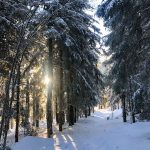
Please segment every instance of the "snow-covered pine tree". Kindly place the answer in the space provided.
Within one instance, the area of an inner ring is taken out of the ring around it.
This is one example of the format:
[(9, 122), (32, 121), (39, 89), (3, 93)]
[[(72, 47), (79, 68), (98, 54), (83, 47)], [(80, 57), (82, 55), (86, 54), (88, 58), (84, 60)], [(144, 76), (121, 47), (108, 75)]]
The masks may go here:
[[(98, 94), (97, 91), (92, 90), (93, 85), (92, 84), (93, 81), (90, 81), (88, 76), (89, 76), (93, 75), (94, 81), (96, 77), (99, 74), (97, 69), (96, 68), (96, 62), (97, 58), (95, 57), (96, 53), (96, 46), (95, 42), (98, 41), (99, 43), (99, 37), (96, 32), (94, 33), (89, 27), (93, 28), (92, 22), (94, 21), (93, 18), (85, 13), (84, 10), (90, 7), (87, 1), (80, 0), (70, 1), (55, 0), (53, 1), (45, 1), (44, 8), (49, 17), (49, 20), (47, 26), (48, 28), (45, 33), (47, 34), (48, 39), (52, 40), (52, 46), (51, 50), (53, 50), (57, 51), (55, 47), (57, 47), (58, 51), (59, 59), (62, 60), (67, 60), (69, 64), (69, 68), (67, 68), (72, 79), (71, 84), (67, 85), (72, 87), (71, 88), (70, 92), (66, 92), (72, 97), (69, 98), (73, 97), (73, 92), (73, 91), (77, 91), (74, 94), (80, 90), (82, 86), (76, 83), (80, 78), (83, 82), (84, 87), (83, 90), (84, 90), (88, 89), (89, 93), (91, 93), (92, 98), (89, 99), (94, 106), (96, 104), (95, 100), (96, 96), (93, 96), (93, 93)], [(63, 101), (63, 97), (62, 97), (64, 93), (63, 92), (57, 102), (58, 106), (58, 114), (62, 114), (63, 109), (62, 107)], [(90, 64), (91, 66), (95, 66), (95, 70), (97, 73), (89, 74), (89, 72), (87, 71), (88, 65), (90, 68)], [(68, 105), (74, 105), (75, 107), (75, 101), (77, 100), (71, 100)], [(59, 62), (58, 64), (54, 64), (59, 67), (57, 68), (61, 68), (64, 66), (61, 66)], [(60, 58), (63, 56), (67, 56), (70, 58), (68, 59), (64, 58)], [(67, 70), (64, 68), (62, 69), (64, 75), (64, 69)], [(91, 63), (89, 59), (93, 59)], [(62, 123), (61, 122), (60, 125), (60, 129), (62, 125)], [(59, 82), (61, 82), (62, 78), (61, 78)], [(93, 97), (93, 102), (91, 101), (92, 99)], [(86, 99), (87, 97), (83, 98)], [(85, 75), (88, 74), (90, 75)], [(81, 90), (80, 91), (82, 94)], [(60, 118), (62, 117), (57, 117)]]
[(142, 59), (142, 55), (138, 55), (141, 53), (142, 49), (142, 42), (141, 38), (142, 36), (142, 32), (141, 21), (142, 17), (140, 12), (143, 10), (142, 5), (144, 2), (139, 0), (137, 1), (131, 1), (127, 0), (123, 1), (115, 0), (107, 0), (102, 3), (99, 7), (97, 12), (98, 16), (103, 18), (105, 23), (105, 26), (109, 28), (111, 32), (108, 36), (107, 40), (106, 45), (110, 47), (109, 51), (111, 54), (111, 58), (109, 62), (113, 63), (113, 66), (111, 70), (111, 74), (114, 78), (114, 89), (117, 94), (121, 94), (125, 92), (126, 98), (126, 102), (130, 103), (129, 104), (129, 111), (130, 111), (132, 115), (133, 121), (134, 123), (135, 104), (134, 106), (135, 102), (133, 96), (136, 90), (137, 89), (142, 87), (141, 85), (135, 84), (135, 78), (138, 74), (138, 70), (140, 69), (139, 63)]
[[(6, 2), (1, 0), (0, 2), (4, 3), (5, 7), (3, 16), (11, 15), (11, 20), (13, 24), (13, 33), (11, 36), (14, 42), (8, 44), (6, 37), (10, 36), (1, 35), (3, 36), (1, 44), (4, 44), (3, 49), (7, 44), (9, 47), (11, 52), (12, 62), (8, 70), (7, 75), (8, 82), (6, 87), (5, 98), (3, 109), (3, 114), (0, 132), (0, 136), (4, 135), (4, 143), (1, 139), (3, 149), (6, 145), (7, 134), (9, 127), (10, 115), (13, 109), (17, 112), (16, 123), (16, 141), (18, 141), (19, 129), (20, 123), (19, 119), (23, 121), (24, 126), (29, 120), (30, 99), (29, 94), (33, 99), (37, 98), (33, 94), (29, 86), (34, 87), (32, 76), (36, 74), (35, 72), (29, 72), (35, 69), (35, 66), (43, 63), (48, 56), (48, 70), (50, 76), (56, 75), (59, 85), (58, 83), (59, 91), (55, 90), (58, 97), (57, 101), (59, 129), (62, 130), (62, 125), (64, 121), (64, 113), (67, 113), (69, 123), (74, 124), (79, 112), (83, 111), (87, 112), (87, 109), (96, 105), (100, 98), (100, 91), (102, 87), (102, 76), (97, 67), (98, 55), (99, 51), (96, 47), (96, 45), (99, 41), (100, 37), (98, 35), (97, 29), (93, 25), (94, 21), (92, 17), (86, 14), (84, 10), (90, 7), (87, 1), (80, 0), (70, 1), (55, 0), (39, 1), (40, 0), (32, 1), (8, 1)], [(47, 110), (47, 116), (48, 138), (52, 133), (52, 112), (51, 108), (52, 90), (52, 81), (49, 85), (48, 101)], [(24, 90), (26, 90), (26, 104), (23, 103)], [(45, 41), (48, 40), (48, 51), (45, 45)], [(36, 87), (43, 87), (36, 82)], [(13, 14), (8, 11), (13, 9)], [(28, 80), (23, 86), (24, 80)], [(52, 72), (57, 69), (58, 73)], [(27, 115), (23, 114), (27, 110)], [(5, 29), (8, 26), (4, 24)], [(13, 103), (15, 107), (12, 109)], [(32, 74), (31, 78), (28, 77)], [(45, 39), (45, 34), (47, 38)]]
[[(23, 19), (26, 15), (27, 11), (24, 6), (21, 3), (13, 1), (5, 1), (1, 0), (0, 2), (1, 12), (0, 16), (1, 30), (1, 42), (0, 42), (2, 46), (0, 46), (1, 48), (1, 60), (3, 65), (2, 66), (3, 70), (2, 73), (3, 76), (5, 74), (5, 84), (6, 89), (4, 99), (5, 99), (3, 105), (3, 112), (0, 129), (0, 139), (1, 143), (3, 140), (1, 140), (2, 136), (3, 133), (4, 137), (4, 141), (3, 148), (5, 147), (6, 143), (7, 136), (7, 132), (9, 127), (9, 120), (11, 117), (11, 112), (10, 114), (12, 101), (13, 97), (13, 94), (11, 96), (8, 94), (13, 93), (15, 93), (12, 91), (10, 92), (10, 88), (12, 90), (15, 88), (13, 86), (15, 82), (11, 79), (14, 78), (16, 78), (15, 75), (13, 67), (15, 61), (13, 60), (17, 58), (18, 57), (15, 58), (16, 53), (17, 41), (16, 35), (19, 30), (19, 28), (16, 23)], [(18, 10), (19, 12), (20, 15), (18, 15)]]
[[(4, 63), (3, 68), (7, 71), (5, 75), (5, 79), (6, 79), (5, 85), (6, 89), (4, 98), (5, 100), (3, 104), (3, 112), (0, 129), (0, 138), (2, 143), (2, 147), (5, 148), (6, 144), (7, 135), (9, 127), (9, 122), (12, 116), (11, 112), (13, 111), (12, 106), (15, 103), (17, 103), (16, 108), (17, 112), (17, 116), (19, 116), (19, 108), (20, 92), (18, 92), (21, 84), (17, 85), (17, 80), (19, 75), (17, 74), (21, 71), (18, 71), (21, 66), (24, 59), (27, 54), (28, 49), (35, 38), (37, 34), (36, 33), (40, 29), (34, 26), (31, 20), (32, 20), (35, 13), (39, 5), (35, 5), (32, 3), (31, 7), (26, 7), (30, 5), (30, 1), (5, 1), (1, 0), (0, 2), (1, 12), (1, 25), (2, 31), (1, 36), (2, 38), (0, 43), (3, 44), (1, 52), (6, 55), (4, 55), (1, 59)], [(17, 140), (18, 129), (19, 123), (17, 120), (16, 138)], [(15, 97), (17, 100), (17, 102), (14, 101)], [(3, 52), (5, 52), (5, 48), (7, 48), (6, 53)], [(7, 65), (9, 67), (4, 67)], [(3, 141), (2, 138), (2, 134), (3, 136)]]
[(140, 119), (149, 119), (150, 121), (150, 108), (149, 110), (150, 104), (150, 64), (150, 43), (149, 45), (150, 38), (149, 34), (150, 30), (149, 31), (150, 24), (150, 20), (149, 16), (150, 12), (150, 2), (147, 0), (143, 0), (145, 1), (138, 1), (140, 6), (140, 11), (138, 12), (140, 16), (140, 25), (142, 29), (142, 36), (140, 37), (139, 38), (141, 45), (141, 52), (140, 50), (138, 54), (140, 57), (140, 59), (138, 67), (138, 73), (132, 78), (137, 82), (134, 82), (135, 85), (139, 84), (140, 85), (136, 87), (133, 97), (136, 103), (136, 110), (140, 112), (141, 112), (142, 109), (142, 112), (140, 116)]

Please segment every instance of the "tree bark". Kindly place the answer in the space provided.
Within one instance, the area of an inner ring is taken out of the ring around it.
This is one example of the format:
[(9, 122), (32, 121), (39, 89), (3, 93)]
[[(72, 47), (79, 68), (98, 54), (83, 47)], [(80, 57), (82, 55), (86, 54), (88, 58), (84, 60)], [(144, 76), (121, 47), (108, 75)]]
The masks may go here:
[(29, 87), (29, 81), (27, 78), (26, 85), (27, 83), (26, 88), (26, 113), (25, 117), (26, 129), (27, 135), (29, 132), (29, 121), (30, 107), (30, 100)]
[(91, 109), (92, 108), (88, 107), (88, 116), (91, 116)]
[(122, 101), (123, 113), (123, 122), (127, 122), (126, 117), (126, 107), (125, 98), (125, 94), (122, 94)]
[(33, 112), (32, 116), (33, 114), (33, 126), (37, 125), (36, 124), (36, 94), (34, 90), (33, 92), (33, 107), (32, 105)]
[(133, 100), (131, 100), (131, 106), (132, 112), (131, 110), (132, 123), (135, 123), (135, 118), (134, 109)]
[[(52, 87), (53, 87), (52, 83), (51, 81), (50, 83), (48, 85), (47, 104), (47, 111), (46, 109), (47, 113), (46, 115), (47, 121), (47, 136), (48, 138), (51, 137), (52, 133), (53, 135), (52, 127), (52, 123), (53, 119), (52, 114), (52, 105), (51, 107), (52, 103)], [(48, 56), (49, 54), (48, 61), (48, 71), (50, 79), (52, 81), (53, 73), (52, 59), (53, 57), (52, 46), (53, 42), (52, 44), (52, 39), (49, 39), (48, 42), (49, 52)]]
[(69, 110), (69, 126), (75, 125), (74, 124), (74, 112), (73, 107), (74, 106), (70, 105)]
[(18, 66), (17, 77), (17, 96), (16, 111), (16, 123), (15, 138), (15, 142), (18, 142), (19, 138), (19, 128), (20, 118), (19, 117), (20, 113), (20, 109), (19, 111), (20, 107), (20, 66)]
[(129, 83), (130, 95), (130, 110), (132, 119), (132, 123), (135, 123), (135, 117), (134, 110), (134, 106), (132, 96), (132, 90), (131, 83), (131, 79), (129, 79)]
[(39, 97), (36, 97), (36, 125), (35, 123), (37, 129), (39, 126)]
[(59, 76), (58, 74), (59, 78), (59, 83), (58, 98), (59, 96), (58, 101), (59, 117), (58, 116), (59, 120), (59, 131), (62, 131), (62, 126), (64, 122), (64, 116), (65, 118), (64, 113), (64, 86), (63, 82), (64, 78), (64, 69), (63, 69), (64, 67), (63, 62), (64, 58), (63, 58), (64, 56), (63, 47), (61, 42), (60, 41), (56, 41), (57, 47), (58, 45), (59, 61), (59, 69), (58, 67), (59, 71)]
[(58, 108), (57, 103), (57, 97), (56, 99), (56, 104), (55, 105), (56, 109), (55, 107), (56, 111), (56, 122), (58, 125), (59, 119), (58, 109), (57, 106)]
[(79, 119), (79, 111), (77, 106), (76, 111), (76, 121), (80, 120)]
[(76, 121), (77, 115), (76, 106), (74, 109), (74, 123), (76, 123), (77, 119)]

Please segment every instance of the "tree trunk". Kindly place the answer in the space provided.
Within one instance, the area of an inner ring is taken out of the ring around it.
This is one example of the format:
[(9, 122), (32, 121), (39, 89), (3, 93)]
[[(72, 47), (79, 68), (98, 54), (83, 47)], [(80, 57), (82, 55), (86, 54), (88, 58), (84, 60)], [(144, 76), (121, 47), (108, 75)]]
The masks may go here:
[(125, 99), (125, 95), (123, 93), (122, 97), (122, 101), (123, 113), (123, 122), (127, 122), (126, 117), (126, 106)]
[(70, 127), (71, 122), (70, 124), (70, 107), (68, 103), (68, 98), (67, 101), (67, 121)]
[(77, 110), (76, 112), (76, 106), (74, 109), (74, 122), (75, 124), (77, 120), (76, 119), (77, 115), (76, 117)]
[(71, 113), (71, 107), (72, 106), (68, 105), (68, 120), (69, 126), (72, 126), (71, 117), (72, 113), (71, 115), (72, 111)]
[(88, 116), (91, 116), (91, 109), (92, 108), (88, 107)]
[(37, 125), (36, 124), (36, 98), (35, 91), (33, 91), (33, 107), (32, 105), (33, 112), (32, 116), (33, 114), (33, 126)]
[(64, 68), (63, 63), (63, 54), (64, 56), (63, 52), (63, 48), (59, 40), (58, 42), (57, 40), (56, 44), (58, 45), (59, 57), (59, 69), (58, 67), (59, 71), (59, 76), (58, 74), (59, 78), (59, 87), (58, 98), (59, 96), (58, 100), (59, 118), (58, 116), (59, 120), (59, 131), (62, 131), (62, 126), (64, 122), (64, 116), (65, 118), (64, 113), (64, 84), (63, 86), (64, 73), (63, 66)]
[(119, 110), (119, 102), (118, 100), (117, 107)]
[(131, 115), (132, 119), (132, 123), (135, 123), (135, 118), (134, 109), (133, 100), (131, 100), (131, 109), (132, 109), (131, 113), (132, 117)]
[[(11, 77), (9, 77), (9, 78), (6, 82), (5, 88), (5, 92), (6, 94), (3, 106), (3, 110), (1, 122), (0, 127), (0, 142), (3, 134), (4, 135), (4, 139), (3, 148), (5, 148), (7, 136), (6, 129), (7, 131), (6, 126), (7, 123), (8, 125), (7, 120), (8, 116), (7, 115), (9, 112), (8, 107), (9, 109), (9, 102), (10, 94), (9, 96), (10, 91), (9, 90)], [(14, 91), (15, 85), (12, 87), (13, 91)], [(14, 95), (14, 94), (13, 92), (13, 97)], [(12, 76), (12, 73), (11, 74)], [(9, 130), (9, 127), (8, 128)]]
[(59, 117), (58, 119), (59, 115), (58, 113), (58, 109), (57, 106), (58, 108), (57, 103), (57, 97), (56, 99), (56, 104), (55, 105), (56, 109), (55, 107), (56, 111), (56, 122), (58, 125), (59, 119)]
[(59, 123), (58, 121), (59, 125), (59, 131), (62, 131), (62, 126), (64, 122), (64, 112), (62, 111), (63, 112), (59, 112)]
[(39, 126), (39, 97), (36, 97), (36, 128), (40, 127)]
[[(4, 139), (3, 146), (3, 150), (6, 146), (7, 138), (8, 131), (9, 129), (10, 115), (9, 115), (12, 108), (12, 104), (14, 99), (15, 91), (16, 84), (17, 80), (17, 77), (13, 77), (11, 76), (12, 74), (12, 72), (10, 76), (9, 78), (6, 90), (6, 97), (3, 110), (3, 116), (1, 125), (3, 126), (2, 130), (3, 130)], [(11, 80), (12, 78), (12, 80), (11, 94), (12, 92), (11, 99), (9, 94), (10, 93), (10, 89), (9, 89), (11, 84)], [(1, 139), (1, 133), (0, 135), (0, 141)], [(13, 73), (15, 74), (15, 70)], [(17, 71), (18, 73), (18, 70)]]
[(135, 123), (135, 118), (134, 109), (134, 105), (132, 97), (132, 90), (131, 83), (131, 79), (129, 79), (129, 83), (130, 95), (130, 109), (131, 115), (132, 123)]
[(18, 66), (17, 77), (17, 89), (16, 89), (17, 91), (17, 95), (16, 100), (17, 98), (16, 107), (16, 123), (15, 138), (15, 142), (18, 142), (19, 138), (19, 125), (20, 119), (19, 121), (20, 117), (19, 119), (20, 112), (19, 108), (20, 110), (20, 66)]
[(75, 125), (74, 124), (74, 112), (73, 107), (74, 106), (70, 105), (69, 110), (69, 126)]
[(67, 120), (69, 124), (69, 126), (72, 126), (73, 124), (71, 120), (71, 119), (73, 115), (72, 112), (73, 114), (72, 110), (71, 101), (71, 96), (70, 83), (70, 73), (68, 73), (68, 79), (67, 92)]
[(85, 118), (87, 118), (87, 108), (85, 108), (84, 115), (85, 113)]
[(76, 111), (76, 121), (80, 120), (79, 119), (79, 111), (77, 106)]
[(94, 106), (93, 108), (93, 114), (94, 112)]
[[(52, 123), (53, 119), (52, 114), (52, 86), (53, 88), (52, 82), (48, 82), (50, 83), (48, 85), (48, 89), (47, 104), (47, 111), (46, 109), (47, 113), (46, 115), (47, 121), (47, 136), (48, 138), (51, 137), (52, 133), (53, 133), (52, 128)], [(50, 79), (52, 81), (53, 73), (52, 58), (53, 58), (52, 54), (53, 54), (52, 50), (52, 46), (53, 42), (52, 44), (52, 39), (49, 39), (48, 42), (49, 51), (48, 66), (48, 71)]]
[(27, 78), (26, 85), (27, 83), (26, 88), (26, 113), (25, 117), (26, 129), (27, 135), (29, 132), (29, 121), (30, 107), (30, 100), (29, 87), (29, 81)]

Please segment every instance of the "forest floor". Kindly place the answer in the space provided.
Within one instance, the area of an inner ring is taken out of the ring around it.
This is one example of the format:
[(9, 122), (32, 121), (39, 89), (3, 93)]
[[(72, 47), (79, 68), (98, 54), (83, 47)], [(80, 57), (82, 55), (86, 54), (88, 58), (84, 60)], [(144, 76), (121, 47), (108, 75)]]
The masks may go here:
[[(117, 110), (113, 112), (113, 119), (112, 116), (112, 112), (108, 110), (99, 110), (101, 111), (97, 111), (89, 117), (87, 119), (83, 118), (78, 121), (73, 127), (69, 127), (61, 132), (63, 133), (57, 132), (59, 133), (54, 134), (53, 139), (42, 138), (38, 137), (29, 137), (29, 136), (24, 138), (18, 143), (14, 145), (12, 149), (15, 150), (150, 150), (150, 122), (138, 122), (134, 124), (130, 124), (129, 122), (125, 123), (122, 122), (121, 114), (121, 110)], [(111, 119), (107, 120), (108, 116)]]

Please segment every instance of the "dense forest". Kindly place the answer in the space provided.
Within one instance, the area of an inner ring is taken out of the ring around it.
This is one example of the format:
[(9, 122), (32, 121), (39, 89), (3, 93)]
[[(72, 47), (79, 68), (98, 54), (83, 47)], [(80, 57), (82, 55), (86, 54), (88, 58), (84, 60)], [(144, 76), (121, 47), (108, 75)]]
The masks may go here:
[(150, 37), (150, 21), (149, 17), (150, 11), (150, 0), (106, 0), (98, 7), (97, 14), (100, 17), (104, 19), (105, 26), (111, 31), (109, 35), (105, 37), (105, 45), (109, 47), (109, 51), (108, 49), (105, 54), (110, 56), (110, 59), (105, 63), (112, 66), (109, 73), (109, 78), (108, 85), (112, 87), (114, 93), (120, 97), (119, 99), (122, 99), (123, 113), (123, 119), (125, 123), (126, 121), (127, 110), (131, 114), (133, 123), (135, 120), (135, 114), (140, 114), (140, 119), (150, 119), (150, 48), (150, 43), (149, 45)]
[[(17, 0), (19, 1), (11, 0), (5, 1), (1, 0), (0, 3), (1, 16), (0, 21), (1, 26), (0, 53), (0, 60), (1, 64), (0, 68), (1, 92), (1, 97), (0, 101), (2, 110), (1, 115), (0, 138), (1, 139), (3, 148), (5, 147), (9, 128), (12, 128), (15, 121), (15, 141), (18, 142), (19, 128), (21, 125), (25, 130), (25, 134), (33, 134), (39, 126), (39, 120), (46, 117), (47, 123), (47, 136), (49, 137), (53, 134), (52, 124), (54, 116), (59, 126), (59, 130), (62, 131), (62, 126), (66, 119), (69, 125), (73, 125), (81, 114), (84, 113), (86, 117), (90, 114), (91, 109), (99, 102), (101, 90), (103, 87), (102, 82), (102, 75), (97, 67), (99, 51), (96, 45), (100, 42), (99, 31), (93, 24), (94, 20), (91, 16), (86, 14), (83, 10), (90, 8), (87, 1), (78, 0), (72, 1), (61, 0), (59, 1), (44, 1)], [(29, 121), (32, 117), (32, 123)]]
[[(20, 128), (24, 129), (24, 135), (32, 135), (36, 136), (38, 134), (39, 126), (41, 120), (46, 120), (47, 132), (47, 137), (52, 137), (53, 133), (53, 124), (56, 122), (59, 131), (63, 131), (63, 126), (66, 122), (70, 126), (74, 125), (80, 117), (88, 117), (94, 111), (94, 107), (104, 102), (104, 95), (111, 92), (111, 97), (106, 100), (112, 107), (117, 103), (121, 103), (123, 112), (123, 122), (127, 121), (129, 115), (134, 124), (138, 113), (138, 119), (143, 120), (150, 120), (150, 26), (150, 0), (103, 0), (98, 7), (96, 14), (98, 18), (103, 19), (104, 25), (109, 32), (106, 36), (102, 35), (99, 28), (93, 24), (97, 23), (93, 16), (86, 13), (86, 10), (93, 9), (87, 0), (0, 0), (0, 94), (0, 149), (7, 149), (7, 138), (10, 129), (15, 129), (15, 142), (19, 141)], [(99, 66), (99, 61), (102, 54), (109, 58)], [(102, 67), (107, 66), (109, 70), (108, 74), (102, 73)]]

